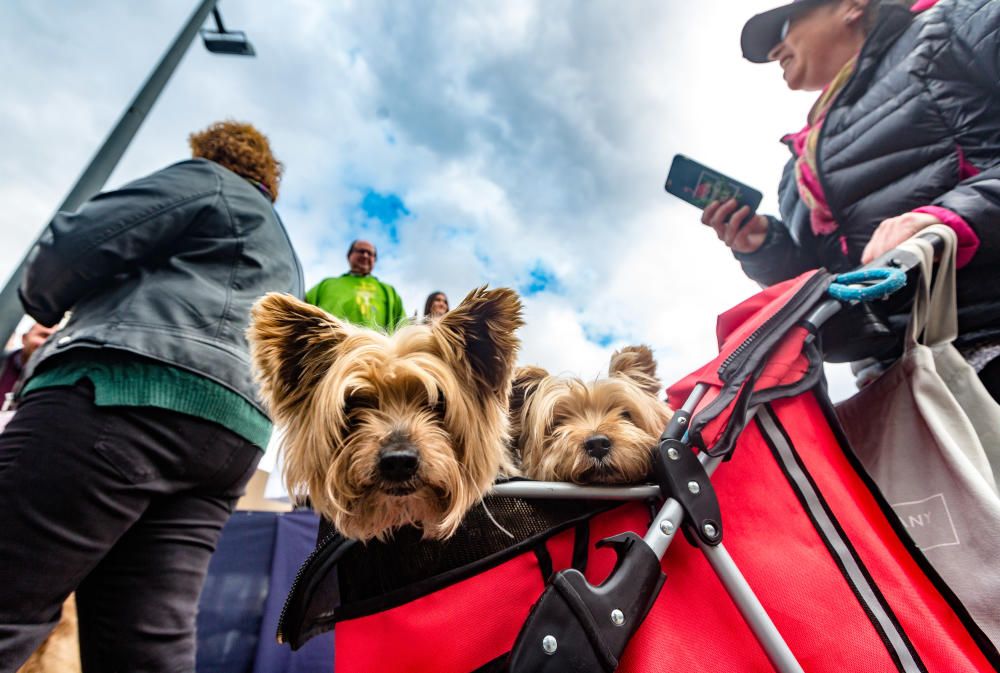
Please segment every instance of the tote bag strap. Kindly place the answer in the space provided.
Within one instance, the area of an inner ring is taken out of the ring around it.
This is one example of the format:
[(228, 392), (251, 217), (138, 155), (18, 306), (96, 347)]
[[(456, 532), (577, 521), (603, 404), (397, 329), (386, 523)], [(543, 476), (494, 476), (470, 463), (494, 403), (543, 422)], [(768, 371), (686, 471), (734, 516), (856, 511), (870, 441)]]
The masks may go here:
[(923, 231), (935, 234), (943, 240), (943, 247), (937, 264), (937, 268), (930, 293), (930, 304), (924, 334), (924, 343), (930, 346), (952, 342), (957, 336), (956, 266), (957, 236), (953, 229), (943, 224), (935, 224)]
[(898, 247), (915, 255), (919, 260), (919, 284), (915, 293), (910, 322), (906, 334), (906, 351), (918, 343), (933, 347), (938, 344), (952, 342), (957, 335), (957, 310), (955, 288), (955, 257), (957, 241), (954, 231), (945, 224), (930, 226), (921, 232), (934, 233), (942, 239), (943, 243), (936, 276), (934, 272), (934, 246), (928, 239), (917, 236), (906, 241)]

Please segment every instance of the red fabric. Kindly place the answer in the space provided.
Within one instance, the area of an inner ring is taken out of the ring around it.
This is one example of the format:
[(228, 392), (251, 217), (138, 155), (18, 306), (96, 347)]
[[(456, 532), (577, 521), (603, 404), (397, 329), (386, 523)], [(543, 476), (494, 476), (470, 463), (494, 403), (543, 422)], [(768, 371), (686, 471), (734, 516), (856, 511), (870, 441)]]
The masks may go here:
[[(335, 639), (335, 670), (353, 673), (468, 673), (509, 651), (532, 606), (544, 588), (535, 553), (528, 551), (504, 564), (454, 585), (387, 611), (337, 623)], [(613, 550), (592, 547), (600, 540), (631, 529), (639, 530), (649, 518), (648, 509), (641, 503), (633, 503), (596, 517), (590, 523), (590, 550), (585, 575), (592, 584), (600, 584), (608, 576), (617, 558)], [(547, 546), (555, 571), (571, 567), (575, 531), (571, 528), (549, 539)]]
[[(714, 400), (721, 390), (723, 383), (718, 374), (719, 367), (752, 333), (786, 304), (817, 271), (809, 271), (798, 277), (769, 287), (719, 316), (717, 326), (717, 336), (720, 346), (720, 353), (715, 359), (667, 389), (668, 401), (673, 408), (681, 408), (697, 384), (706, 384), (712, 387), (697, 406), (699, 410)], [(781, 385), (789, 385), (800, 380), (808, 370), (808, 361), (801, 353), (803, 341), (807, 335), (804, 329), (797, 328), (789, 331), (777, 347), (763, 373), (754, 386), (757, 391)], [(711, 448), (728, 423), (731, 413), (727, 409), (706, 425), (701, 434), (707, 448)]]
[[(891, 654), (813, 523), (756, 424), (743, 430), (730, 457), (711, 478), (721, 506), (726, 548), (803, 668), (811, 673), (861, 673), (898, 671)], [(887, 517), (896, 516), (887, 507), (884, 512), (840, 444), (812, 392), (771, 403), (809, 477), (929, 673), (977, 672), (994, 670), (950, 606), (911, 555)], [(340, 623), (336, 631), (336, 671), (355, 673), (468, 673), (508, 652), (543, 585), (535, 555), (530, 550), (496, 568), (386, 612)], [(678, 535), (664, 557), (665, 587), (623, 656), (619, 673), (656, 673), (669, 670), (714, 673), (772, 672), (765, 655), (702, 554)], [(684, 399), (699, 381), (716, 387), (705, 399), (718, 395), (718, 366), (748, 335), (783, 306), (812, 274), (808, 274), (760, 293), (719, 318), (720, 357), (669, 389), (672, 402)], [(772, 353), (756, 385), (763, 388), (800, 380), (806, 369), (801, 351), (806, 331), (797, 327), (788, 331)], [(591, 522), (590, 543), (630, 530), (644, 536), (651, 516), (644, 504), (632, 503), (598, 516)], [(556, 571), (571, 566), (575, 533), (568, 529), (546, 543)], [(592, 548), (585, 573), (592, 585), (600, 584), (614, 565), (614, 552)]]
[[(756, 427), (746, 429), (730, 462), (721, 465), (712, 480), (722, 508), (726, 547), (805, 671), (834, 673), (898, 671), (882, 640), (817, 533)], [(992, 670), (950, 608), (904, 549), (885, 517), (839, 447), (814, 398), (808, 394), (775, 405), (818, 488), (902, 624), (929, 673)], [(720, 673), (773, 672), (773, 668), (702, 554), (678, 538), (669, 549), (663, 566), (668, 579), (656, 604), (626, 651), (619, 673), (649, 673), (668, 670)], [(632, 520), (641, 533), (646, 521)]]
[(979, 175), (981, 170), (969, 162), (961, 146), (957, 146), (957, 154), (959, 166), (959, 180), (964, 180)]
[(980, 240), (975, 232), (962, 217), (950, 210), (936, 206), (926, 206), (914, 210), (913, 212), (933, 215), (956, 232), (957, 241), (956, 262), (956, 268), (962, 268), (970, 262), (979, 248)]
[[(811, 673), (889, 673), (897, 670), (880, 636), (830, 554), (759, 431), (752, 425), (743, 432), (731, 460), (720, 466), (712, 480), (721, 505), (726, 548), (805, 670)], [(354, 673), (469, 673), (509, 650), (531, 606), (543, 590), (535, 555), (529, 551), (493, 570), (390, 611), (338, 624), (336, 632), (336, 670)], [(993, 671), (945, 600), (909, 555), (877, 503), (843, 452), (812, 393), (772, 404), (811, 479), (911, 641), (929, 673)], [(667, 671), (718, 673), (773, 672), (765, 655), (702, 554), (677, 535), (662, 564), (667, 580), (659, 598), (622, 657), (619, 673), (657, 673)], [(631, 502), (591, 521), (590, 543), (628, 530), (644, 535), (651, 517), (644, 505)], [(615, 560), (613, 551), (592, 549), (585, 576), (595, 586), (605, 579)], [(556, 570), (569, 566), (574, 536), (570, 529), (547, 543)]]
[(929, 671), (995, 671), (981, 654), (956, 615), (907, 551), (869, 490), (865, 487), (837, 442), (813, 395), (803, 395), (792, 399), (775, 402), (773, 407), (787, 429), (791, 442), (798, 450), (804, 465), (852, 542), (861, 560), (873, 576)]
[(780, 309), (794, 293), (798, 291), (816, 272), (810, 271), (798, 277), (770, 286), (724, 313), (718, 317), (716, 332), (720, 351), (718, 357), (701, 367), (667, 389), (668, 401), (673, 408), (680, 408), (697, 384), (704, 383), (714, 386), (721, 386), (722, 382), (718, 375), (718, 370), (723, 361), (758, 327)]
[(491, 570), (388, 611), (339, 623), (335, 632), (335, 670), (339, 673), (468, 673), (509, 651), (532, 605), (544, 588), (536, 558), (530, 551)]

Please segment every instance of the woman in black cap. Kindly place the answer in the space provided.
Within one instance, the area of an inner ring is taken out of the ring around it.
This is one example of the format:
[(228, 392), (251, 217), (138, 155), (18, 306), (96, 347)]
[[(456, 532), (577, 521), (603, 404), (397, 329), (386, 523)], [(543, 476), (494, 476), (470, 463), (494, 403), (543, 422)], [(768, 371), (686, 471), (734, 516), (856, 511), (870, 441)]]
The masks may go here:
[(958, 263), (959, 347), (977, 369), (993, 395), (1000, 399), (1000, 287), (995, 277), (1000, 248), (1000, 2), (993, 0), (921, 0), (911, 7), (889, 0), (798, 0), (753, 17), (744, 26), (741, 41), (745, 58), (756, 63), (777, 61), (791, 90), (821, 91), (802, 130), (782, 138), (792, 152), (779, 186), (780, 219), (737, 209), (734, 201), (710, 204), (702, 218), (732, 250), (749, 276), (767, 286), (820, 266), (839, 273), (871, 261), (929, 225), (942, 221), (956, 230), (959, 242)]

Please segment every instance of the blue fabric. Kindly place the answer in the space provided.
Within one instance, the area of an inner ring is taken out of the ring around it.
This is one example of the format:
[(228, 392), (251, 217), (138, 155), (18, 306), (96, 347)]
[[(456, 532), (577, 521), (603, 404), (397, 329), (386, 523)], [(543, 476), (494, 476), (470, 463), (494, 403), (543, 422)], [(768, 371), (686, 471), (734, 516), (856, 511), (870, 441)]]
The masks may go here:
[[(833, 297), (844, 302), (869, 301), (886, 298), (906, 285), (906, 275), (901, 269), (876, 268), (874, 269), (864, 269), (838, 275), (828, 289), (828, 293)], [(875, 280), (879, 281), (873, 285), (862, 287), (849, 287), (851, 285)]]
[(332, 632), (314, 637), (294, 653), (288, 645), (279, 645), (276, 641), (277, 624), (285, 601), (299, 568), (315, 547), (318, 533), (319, 520), (316, 514), (306, 509), (281, 515), (278, 521), (270, 580), (271, 587), (267, 599), (257, 649), (253, 673), (320, 673), (333, 671), (334, 653), (334, 640)]
[(286, 597), (299, 568), (316, 545), (319, 519), (311, 510), (283, 513), (237, 511), (223, 529), (217, 549), (211, 561), (199, 606), (197, 664), (197, 673), (328, 673), (333, 671), (333, 633), (315, 637), (296, 652), (276, 642), (277, 623)]
[(237, 511), (224, 526), (216, 551), (211, 560), (199, 604), (197, 623), (197, 649), (196, 670), (200, 673), (251, 673), (259, 639), (263, 614), (268, 592), (278, 520), (277, 513)]

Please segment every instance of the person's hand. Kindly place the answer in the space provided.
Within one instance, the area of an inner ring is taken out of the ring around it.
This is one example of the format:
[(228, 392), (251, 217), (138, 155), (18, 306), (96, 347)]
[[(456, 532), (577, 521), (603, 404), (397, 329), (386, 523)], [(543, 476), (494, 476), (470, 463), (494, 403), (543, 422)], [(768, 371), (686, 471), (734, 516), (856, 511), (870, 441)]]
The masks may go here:
[(713, 228), (717, 236), (733, 251), (741, 253), (750, 253), (756, 251), (763, 243), (766, 237), (769, 224), (768, 218), (760, 214), (755, 215), (743, 225), (750, 212), (749, 206), (743, 206), (737, 209), (737, 203), (734, 198), (723, 202), (717, 201), (712, 202), (705, 208), (701, 219), (702, 223)]
[(877, 228), (863, 251), (861, 260), (862, 264), (866, 264), (879, 257), (931, 225), (940, 223), (940, 219), (933, 215), (925, 213), (915, 213), (911, 212), (882, 221)]

